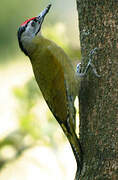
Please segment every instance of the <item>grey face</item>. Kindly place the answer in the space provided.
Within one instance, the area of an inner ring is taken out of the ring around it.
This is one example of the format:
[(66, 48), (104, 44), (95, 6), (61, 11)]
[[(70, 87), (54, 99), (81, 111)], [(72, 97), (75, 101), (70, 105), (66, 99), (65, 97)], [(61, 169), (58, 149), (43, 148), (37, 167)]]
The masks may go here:
[(24, 22), (20, 27), (18, 31), (18, 37), (19, 45), (22, 51), (27, 55), (28, 55), (27, 48), (28, 50), (28, 45), (29, 47), (32, 40), (38, 33), (39, 31), (40, 33), (42, 23), (46, 14), (47, 14), (51, 6), (51, 4), (49, 4), (39, 15), (39, 16), (32, 18)]

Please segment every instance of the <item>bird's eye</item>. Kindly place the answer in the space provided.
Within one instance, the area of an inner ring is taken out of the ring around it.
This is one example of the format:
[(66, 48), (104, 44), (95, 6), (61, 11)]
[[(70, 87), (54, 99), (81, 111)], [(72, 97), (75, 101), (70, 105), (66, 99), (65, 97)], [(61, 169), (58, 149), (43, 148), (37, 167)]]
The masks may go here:
[(36, 22), (40, 24), (40, 22), (39, 18), (36, 17), (34, 20)]
[(35, 22), (33, 21), (32, 20), (31, 26), (34, 27), (35, 26)]
[(36, 22), (39, 20), (36, 18), (33, 20)]

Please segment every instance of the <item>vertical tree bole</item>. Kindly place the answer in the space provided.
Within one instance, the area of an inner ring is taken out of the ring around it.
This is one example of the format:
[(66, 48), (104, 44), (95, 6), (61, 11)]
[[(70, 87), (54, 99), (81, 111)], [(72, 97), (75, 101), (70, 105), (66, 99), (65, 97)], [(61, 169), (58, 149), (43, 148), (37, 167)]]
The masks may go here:
[(101, 77), (99, 78), (95, 77), (95, 76), (90, 68), (86, 76), (81, 80), (81, 86), (79, 94), (80, 104), (80, 138), (83, 154), (83, 167), (80, 180), (118, 180), (118, 1), (110, 0), (108, 1), (104, 0), (100, 1), (80, 0), (76, 0), (79, 19), (80, 40), (82, 56), (82, 64), (84, 68), (87, 63), (89, 58), (88, 56), (91, 50), (97, 48), (96, 53), (92, 57), (92, 61)]

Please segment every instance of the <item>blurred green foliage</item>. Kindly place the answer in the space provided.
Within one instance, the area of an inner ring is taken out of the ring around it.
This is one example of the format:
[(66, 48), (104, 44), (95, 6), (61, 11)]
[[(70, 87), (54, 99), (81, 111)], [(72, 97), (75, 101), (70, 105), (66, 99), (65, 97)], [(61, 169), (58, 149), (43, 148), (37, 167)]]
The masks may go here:
[(39, 90), (35, 81), (34, 80), (30, 80), (24, 87), (18, 87), (14, 88), (14, 94), (18, 101), (17, 115), (19, 120), (19, 126), (22, 131), (28, 133), (26, 134), (30, 134), (33, 138), (39, 138), (40, 133), (38, 125), (35, 121), (36, 118), (34, 113), (32, 112), (32, 108), (36, 105), (38, 100), (39, 100), (40, 96)]
[(15, 130), (15, 131), (9, 134), (4, 138), (0, 140), (0, 170), (8, 163), (14, 160), (20, 156), (21, 156), (23, 152), (31, 147), (32, 147), (31, 141), (30, 143), (26, 143), (25, 138), (28, 135), (25, 132), (21, 131), (21, 129), (18, 130)]

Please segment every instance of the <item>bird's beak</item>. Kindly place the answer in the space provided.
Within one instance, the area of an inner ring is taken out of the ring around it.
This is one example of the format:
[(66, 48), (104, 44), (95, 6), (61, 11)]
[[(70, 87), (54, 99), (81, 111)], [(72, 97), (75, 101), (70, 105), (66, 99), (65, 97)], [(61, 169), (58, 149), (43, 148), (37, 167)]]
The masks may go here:
[(51, 7), (51, 4), (49, 4), (37, 17), (37, 22), (38, 20), (40, 24), (41, 23), (42, 25), (42, 23), (44, 19), (44, 18), (49, 11)]

